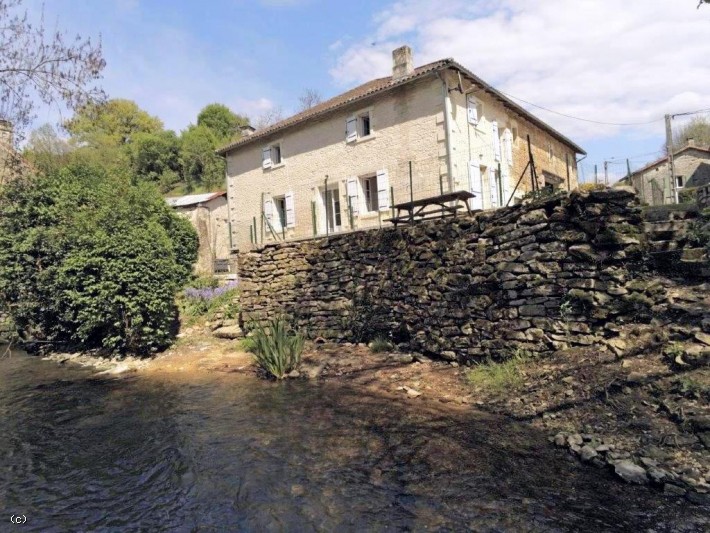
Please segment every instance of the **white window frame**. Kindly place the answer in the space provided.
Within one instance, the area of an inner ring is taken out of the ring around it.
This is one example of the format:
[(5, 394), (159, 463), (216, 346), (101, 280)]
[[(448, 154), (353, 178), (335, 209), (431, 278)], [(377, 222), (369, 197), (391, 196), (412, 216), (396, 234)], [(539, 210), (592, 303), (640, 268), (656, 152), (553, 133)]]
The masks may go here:
[[(372, 138), (374, 136), (372, 107), (360, 110), (347, 117), (346, 122), (346, 143), (351, 143)], [(364, 131), (364, 123), (363, 119), (367, 116), (369, 131), (365, 136)]]
[(471, 93), (466, 93), (466, 102), (467, 120), (469, 124), (474, 126), (478, 126), (483, 116), (484, 112), (484, 107), (482, 102)]
[[(363, 200), (364, 211), (367, 213), (375, 213), (379, 211), (379, 203), (378, 180), (377, 173), (367, 174), (360, 178), (360, 185), (363, 192), (362, 196)], [(368, 183), (370, 187), (370, 205), (368, 205)]]
[[(284, 164), (282, 141), (279, 140), (262, 147), (262, 169), (278, 168)], [(279, 160), (278, 162), (274, 162), (275, 149), (278, 150)]]

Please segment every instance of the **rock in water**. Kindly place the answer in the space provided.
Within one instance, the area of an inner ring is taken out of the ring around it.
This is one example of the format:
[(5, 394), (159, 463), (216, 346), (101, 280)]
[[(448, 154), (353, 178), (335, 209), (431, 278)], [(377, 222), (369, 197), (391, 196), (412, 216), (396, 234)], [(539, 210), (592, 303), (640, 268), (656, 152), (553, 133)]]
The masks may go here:
[(616, 474), (629, 483), (640, 484), (644, 484), (648, 483), (648, 480), (645, 469), (637, 465), (630, 460), (622, 460), (614, 465)]

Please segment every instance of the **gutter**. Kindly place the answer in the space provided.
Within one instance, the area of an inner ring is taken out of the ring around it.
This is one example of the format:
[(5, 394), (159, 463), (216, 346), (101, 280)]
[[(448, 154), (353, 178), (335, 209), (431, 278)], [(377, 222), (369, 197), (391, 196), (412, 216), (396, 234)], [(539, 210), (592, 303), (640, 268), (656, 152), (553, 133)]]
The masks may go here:
[(448, 85), (440, 70), (436, 72), (438, 78), (442, 81), (442, 88), (444, 100), (444, 117), (445, 137), (447, 160), (447, 170), (449, 186), (449, 192), (453, 192), (454, 188), (453, 169), (453, 149), (451, 135), (451, 116), (452, 108)]

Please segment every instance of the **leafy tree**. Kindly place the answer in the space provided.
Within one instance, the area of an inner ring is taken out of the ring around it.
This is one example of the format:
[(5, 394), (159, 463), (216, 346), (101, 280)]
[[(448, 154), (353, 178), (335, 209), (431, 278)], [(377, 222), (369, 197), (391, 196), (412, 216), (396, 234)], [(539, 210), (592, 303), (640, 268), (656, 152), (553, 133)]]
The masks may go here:
[(179, 153), (180, 149), (180, 140), (173, 131), (164, 131), (157, 133), (147, 133), (139, 132), (134, 135), (127, 147), (132, 174), (141, 180), (161, 183), (161, 189), (168, 187), (180, 179), (178, 173), (180, 169)]
[(44, 124), (30, 133), (27, 144), (22, 154), (32, 165), (38, 171), (46, 174), (57, 170), (68, 163), (71, 148), (66, 140), (62, 139), (51, 124)]
[(38, 23), (31, 22), (22, 8), (23, 0), (0, 0), (0, 116), (13, 124), (18, 138), (23, 138), (22, 132), (35, 117), (35, 108), (39, 103), (65, 105), (74, 110), (91, 101), (103, 99), (103, 92), (93, 83), (100, 78), (105, 64), (100, 43), (95, 45), (90, 39), (84, 39), (79, 36), (67, 38), (61, 31), (47, 31), (43, 19)]
[(208, 105), (201, 110), (197, 118), (197, 125), (207, 127), (212, 131), (221, 142), (231, 140), (240, 135), (240, 129), (249, 125), (249, 118), (236, 114), (223, 104), (214, 103)]
[(710, 147), (710, 121), (702, 117), (696, 117), (677, 130), (673, 136), (673, 144), (674, 150), (680, 149), (686, 145), (689, 139), (694, 139), (697, 146), (706, 147)]
[(134, 101), (123, 99), (113, 99), (105, 102), (87, 104), (78, 109), (74, 117), (65, 123), (64, 127), (71, 134), (74, 141), (79, 144), (97, 148), (108, 146), (121, 146), (129, 143), (137, 133), (160, 133), (163, 129), (163, 123), (159, 118), (152, 116), (142, 109)]
[(185, 181), (187, 190), (191, 191), (198, 187), (209, 190), (213, 190), (223, 186), (225, 178), (225, 160), (215, 153), (219, 140), (210, 128), (203, 126), (192, 126), (182, 133), (180, 156), (183, 180)]
[(28, 177), (10, 182), (0, 195), (0, 300), (8, 303), (15, 324), (31, 339), (72, 345), (80, 349), (101, 348), (115, 352), (145, 354), (166, 346), (172, 338), (175, 313), (175, 293), (188, 278), (197, 254), (197, 236), (189, 222), (175, 215), (151, 185), (144, 183), (133, 185), (130, 179), (88, 165), (74, 165), (45, 176)]

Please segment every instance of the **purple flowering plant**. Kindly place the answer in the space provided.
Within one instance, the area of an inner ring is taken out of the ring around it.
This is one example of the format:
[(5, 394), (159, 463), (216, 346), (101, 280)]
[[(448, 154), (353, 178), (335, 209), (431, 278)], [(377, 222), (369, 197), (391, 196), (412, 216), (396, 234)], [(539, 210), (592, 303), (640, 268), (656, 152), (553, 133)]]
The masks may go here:
[[(210, 319), (216, 312), (222, 312), (225, 318), (235, 318), (239, 311), (238, 305), (236, 301), (238, 294), (238, 281), (231, 281), (224, 285), (217, 286), (188, 287), (183, 292), (183, 299), (184, 301), (183, 310), (187, 315), (195, 317), (200, 316), (205, 316)], [(202, 281), (201, 285), (205, 285)]]

